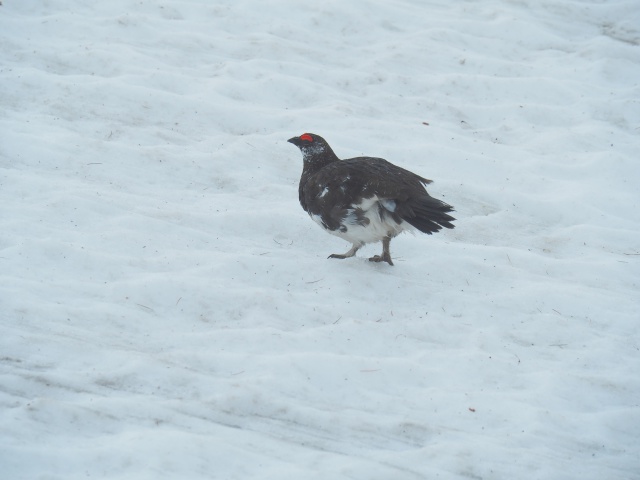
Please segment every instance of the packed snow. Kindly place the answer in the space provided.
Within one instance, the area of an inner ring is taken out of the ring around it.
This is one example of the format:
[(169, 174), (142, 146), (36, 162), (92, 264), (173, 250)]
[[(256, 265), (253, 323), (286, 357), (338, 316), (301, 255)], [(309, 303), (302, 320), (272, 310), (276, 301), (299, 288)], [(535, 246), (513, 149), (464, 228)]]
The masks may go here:
[[(634, 0), (396, 0), (297, 2), (290, 0), (148, 1), (6, 0), (0, 10), (0, 475), (6, 480), (33, 479), (464, 479), (627, 480), (640, 478), (640, 11)], [(297, 184), (302, 167), (300, 151), (285, 140), (305, 132), (321, 134), (341, 158), (376, 155), (434, 181), (428, 192), (455, 207), (456, 229), (430, 236), (404, 234), (390, 244), (395, 267), (366, 261), (381, 245), (368, 245), (347, 261), (325, 258), (350, 246), (320, 229), (298, 205)]]

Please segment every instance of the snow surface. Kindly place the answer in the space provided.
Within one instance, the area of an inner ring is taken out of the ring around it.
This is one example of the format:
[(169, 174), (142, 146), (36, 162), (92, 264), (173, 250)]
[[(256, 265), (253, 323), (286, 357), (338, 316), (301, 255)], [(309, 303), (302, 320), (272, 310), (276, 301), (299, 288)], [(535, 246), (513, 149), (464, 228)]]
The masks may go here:
[[(640, 10), (635, 0), (432, 0), (295, 2), (291, 0), (151, 1), (7, 0), (0, 9), (0, 427), (0, 476), (4, 479), (555, 479), (640, 479)], [(307, 131), (324, 135), (339, 156), (377, 155), (435, 181), (428, 191), (456, 207), (457, 229), (433, 235), (399, 236), (390, 246), (396, 267), (366, 261), (380, 246), (368, 246), (350, 260), (326, 260), (327, 255), (348, 249), (346, 242), (322, 232), (297, 204), (301, 153), (285, 140)]]

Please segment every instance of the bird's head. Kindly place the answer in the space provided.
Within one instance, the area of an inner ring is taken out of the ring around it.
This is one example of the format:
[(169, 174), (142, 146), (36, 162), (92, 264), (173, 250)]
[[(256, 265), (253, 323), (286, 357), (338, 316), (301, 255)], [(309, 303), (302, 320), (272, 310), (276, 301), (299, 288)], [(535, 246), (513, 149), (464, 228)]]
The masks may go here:
[(314, 159), (315, 158), (322, 158), (329, 152), (333, 155), (332, 150), (324, 139), (318, 135), (310, 133), (305, 133), (297, 137), (293, 137), (288, 140), (288, 142), (293, 144), (301, 150), (305, 161)]

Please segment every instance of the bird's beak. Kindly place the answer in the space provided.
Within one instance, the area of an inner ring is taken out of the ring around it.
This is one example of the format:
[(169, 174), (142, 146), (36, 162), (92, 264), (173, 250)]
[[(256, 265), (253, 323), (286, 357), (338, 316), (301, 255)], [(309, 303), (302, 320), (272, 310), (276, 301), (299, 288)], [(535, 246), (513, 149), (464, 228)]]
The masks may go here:
[(293, 137), (286, 141), (293, 144), (297, 146), (300, 146), (300, 138), (298, 137)]

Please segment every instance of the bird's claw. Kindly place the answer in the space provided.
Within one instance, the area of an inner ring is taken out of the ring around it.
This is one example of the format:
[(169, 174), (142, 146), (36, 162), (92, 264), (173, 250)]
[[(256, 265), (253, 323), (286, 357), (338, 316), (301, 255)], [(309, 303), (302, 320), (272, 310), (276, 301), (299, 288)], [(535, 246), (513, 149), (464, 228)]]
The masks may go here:
[(386, 255), (382, 256), (380, 255), (376, 255), (374, 256), (369, 258), (369, 261), (374, 262), (386, 262), (390, 265), (392, 266), (394, 265), (392, 261), (390, 256)]

